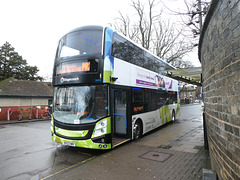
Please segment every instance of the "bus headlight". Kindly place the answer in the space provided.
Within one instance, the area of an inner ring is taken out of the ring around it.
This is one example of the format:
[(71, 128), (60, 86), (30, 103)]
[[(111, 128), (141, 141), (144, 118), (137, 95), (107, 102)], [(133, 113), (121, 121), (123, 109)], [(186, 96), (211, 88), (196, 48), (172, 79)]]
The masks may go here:
[(95, 127), (94, 134), (93, 132), (93, 137), (102, 136), (100, 135), (106, 134), (107, 130), (107, 120), (105, 120), (107, 119), (103, 120), (97, 123)]

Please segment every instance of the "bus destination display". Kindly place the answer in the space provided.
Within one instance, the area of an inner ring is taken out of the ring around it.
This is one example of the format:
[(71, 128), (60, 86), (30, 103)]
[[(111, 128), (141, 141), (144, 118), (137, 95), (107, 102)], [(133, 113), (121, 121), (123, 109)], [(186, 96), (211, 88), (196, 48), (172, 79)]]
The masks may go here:
[(57, 74), (73, 73), (76, 72), (89, 72), (91, 70), (90, 65), (91, 65), (90, 62), (77, 62), (79, 63), (69, 64), (65, 64), (58, 66), (57, 70)]

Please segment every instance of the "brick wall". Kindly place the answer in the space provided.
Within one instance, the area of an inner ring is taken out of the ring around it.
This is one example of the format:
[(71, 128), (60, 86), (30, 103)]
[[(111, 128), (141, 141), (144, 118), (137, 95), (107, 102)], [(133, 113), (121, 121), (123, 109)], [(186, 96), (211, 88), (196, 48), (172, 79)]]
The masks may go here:
[(209, 146), (212, 168), (216, 170), (219, 179), (240, 179), (240, 0), (213, 0), (202, 30), (199, 46), (199, 58), (202, 64), (203, 74), (203, 91), (205, 107), (206, 120)]
[(42, 108), (38, 110), (38, 115), (37, 117), (40, 117), (41, 113), (43, 113), (44, 112), (46, 107), (48, 107), (48, 100), (50, 99), (44, 98), (30, 98), (32, 97), (24, 98), (14, 98), (12, 97), (8, 98), (4, 98), (0, 97), (0, 121), (3, 120), (7, 120), (8, 114), (8, 109), (10, 109), (13, 111), (11, 112), (10, 113), (10, 120), (18, 120), (21, 113), (22, 113), (22, 115), (23, 119), (27, 119), (36, 117), (36, 108), (38, 106)]
[[(32, 119), (41, 118), (41, 115), (45, 115), (44, 116), (47, 114), (43, 114), (46, 112), (46, 108), (48, 108), (48, 105), (42, 105), (38, 106), (41, 109), (36, 110), (37, 108), (37, 106), (15, 106), (2, 107), (0, 106), (1, 111), (0, 114), (0, 121), (3, 120), (15, 120), (19, 120), (19, 118), (22, 114), (22, 119), (25, 120)], [(9, 119), (8, 118), (8, 112), (9, 108), (11, 111), (9, 113)]]

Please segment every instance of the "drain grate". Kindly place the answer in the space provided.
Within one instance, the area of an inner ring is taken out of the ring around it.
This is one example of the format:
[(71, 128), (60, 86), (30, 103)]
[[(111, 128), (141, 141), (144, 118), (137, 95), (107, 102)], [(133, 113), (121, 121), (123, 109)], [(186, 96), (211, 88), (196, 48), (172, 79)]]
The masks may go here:
[(154, 161), (163, 162), (170, 158), (172, 155), (172, 154), (165, 153), (159, 152), (152, 151), (148, 152), (144, 154), (141, 156), (139, 157), (146, 159), (152, 160)]

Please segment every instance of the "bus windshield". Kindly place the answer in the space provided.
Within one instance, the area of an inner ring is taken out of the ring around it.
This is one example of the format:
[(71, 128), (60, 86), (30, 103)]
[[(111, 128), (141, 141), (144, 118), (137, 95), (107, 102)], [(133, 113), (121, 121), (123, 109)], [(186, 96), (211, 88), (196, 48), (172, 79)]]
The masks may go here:
[(60, 87), (56, 87), (54, 93), (54, 100), (55, 98), (54, 107), (53, 118), (58, 121), (65, 123), (72, 124), (82, 124), (91, 123), (96, 121), (101, 118), (105, 117), (108, 113), (107, 102), (107, 86), (102, 85), (100, 86), (82, 86)]
[(57, 59), (62, 58), (70, 57), (75, 56), (83, 55), (87, 54), (87, 55), (91, 54), (100, 53), (102, 52), (102, 35), (103, 31), (99, 30), (81, 30), (79, 31), (75, 31), (70, 33), (66, 35), (60, 40), (58, 50)]

